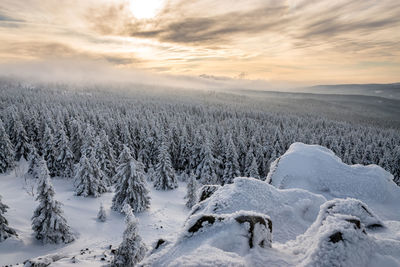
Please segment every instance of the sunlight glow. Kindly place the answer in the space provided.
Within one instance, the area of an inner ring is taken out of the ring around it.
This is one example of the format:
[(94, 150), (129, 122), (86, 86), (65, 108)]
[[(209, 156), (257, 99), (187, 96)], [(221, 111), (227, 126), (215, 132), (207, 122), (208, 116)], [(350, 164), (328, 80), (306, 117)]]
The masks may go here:
[(163, 3), (163, 0), (132, 0), (130, 3), (130, 8), (134, 16), (139, 19), (146, 19), (154, 17), (161, 8)]

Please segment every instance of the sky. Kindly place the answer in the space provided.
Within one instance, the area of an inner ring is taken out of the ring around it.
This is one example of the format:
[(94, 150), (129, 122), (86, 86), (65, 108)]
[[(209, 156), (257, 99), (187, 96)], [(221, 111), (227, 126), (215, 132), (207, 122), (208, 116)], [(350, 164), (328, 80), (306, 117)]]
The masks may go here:
[(0, 0), (0, 63), (3, 67), (9, 64), (30, 64), (40, 62), (76, 62), (91, 62), (108, 65), (119, 70), (138, 70), (165, 75), (175, 75), (219, 80), (223, 79), (263, 81), (279, 84), (387, 83), (400, 82), (400, 1), (396, 0), (252, 0), (197, 0), (192, 1), (182, 0)]

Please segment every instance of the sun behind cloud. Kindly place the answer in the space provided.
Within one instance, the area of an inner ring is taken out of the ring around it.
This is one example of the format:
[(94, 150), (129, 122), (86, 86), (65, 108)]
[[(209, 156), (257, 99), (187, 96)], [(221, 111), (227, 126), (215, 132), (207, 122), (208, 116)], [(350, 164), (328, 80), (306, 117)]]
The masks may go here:
[(164, 0), (130, 0), (130, 9), (135, 18), (140, 19), (146, 19), (155, 17), (157, 14), (161, 9), (164, 3)]

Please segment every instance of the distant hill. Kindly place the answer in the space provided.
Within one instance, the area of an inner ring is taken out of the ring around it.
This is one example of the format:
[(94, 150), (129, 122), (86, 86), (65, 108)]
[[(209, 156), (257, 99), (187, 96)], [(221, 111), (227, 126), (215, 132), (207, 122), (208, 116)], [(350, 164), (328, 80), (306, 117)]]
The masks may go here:
[(293, 91), (300, 92), (314, 93), (325, 94), (346, 94), (357, 95), (378, 96), (393, 99), (400, 99), (400, 83), (393, 83), (389, 84), (350, 84), (328, 85), (319, 85), (308, 87), (293, 89)]

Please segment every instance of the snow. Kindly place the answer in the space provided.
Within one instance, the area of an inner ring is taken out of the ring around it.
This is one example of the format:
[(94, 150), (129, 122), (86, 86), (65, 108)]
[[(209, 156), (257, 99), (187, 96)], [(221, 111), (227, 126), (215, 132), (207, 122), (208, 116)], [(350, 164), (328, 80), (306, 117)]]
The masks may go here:
[(330, 150), (324, 147), (316, 145), (306, 145), (302, 143), (294, 143), (289, 148), (287, 152), (279, 158), (272, 164), (270, 172), (266, 180), (276, 187), (281, 189), (296, 188), (301, 188), (317, 194), (323, 195), (326, 199), (341, 198), (349, 197), (361, 200), (373, 208), (378, 215), (385, 219), (394, 220), (400, 220), (400, 187), (393, 182), (393, 176), (382, 168), (376, 165), (348, 165), (344, 163)]
[[(369, 266), (400, 266), (400, 189), (393, 183), (391, 175), (377, 166), (346, 165), (329, 150), (319, 146), (294, 143), (286, 153), (275, 161), (267, 180), (272, 183), (252, 178), (240, 177), (234, 179), (233, 183), (219, 187), (211, 196), (197, 204), (189, 211), (185, 206), (186, 184), (180, 183), (178, 189), (163, 191), (155, 190), (151, 184), (147, 185), (150, 192), (151, 202), (150, 209), (136, 215), (139, 221), (139, 233), (150, 250), (139, 266)], [(0, 265), (20, 263), (29, 258), (43, 262), (58, 259), (50, 266), (102, 266), (114, 257), (112, 250), (120, 244), (125, 226), (123, 214), (110, 210), (113, 193), (107, 192), (96, 198), (74, 196), (72, 180), (56, 178), (52, 180), (56, 193), (55, 198), (62, 203), (66, 219), (76, 235), (76, 241), (65, 245), (43, 245), (34, 239), (30, 219), (37, 204), (31, 194), (30, 182), (21, 177), (28, 165), (24, 161), (16, 172), (0, 176), (0, 185), (3, 202), (11, 208), (5, 214), (11, 227), (15, 228), (19, 236), (0, 243)], [(104, 205), (107, 215), (105, 223), (97, 220), (100, 203)], [(165, 242), (157, 247), (161, 237)]]
[[(54, 253), (70, 255), (79, 254), (79, 250), (88, 248), (100, 252), (110, 245), (117, 247), (121, 242), (123, 232), (125, 228), (124, 215), (111, 210), (111, 205), (113, 193), (105, 193), (97, 198), (75, 196), (71, 179), (52, 179), (56, 194), (54, 198), (61, 202), (65, 217), (77, 237), (76, 241), (66, 245), (44, 245), (35, 239), (31, 227), (31, 219), (34, 210), (38, 204), (32, 195), (27, 193), (25, 180), (21, 177), (27, 167), (27, 163), (23, 163), (18, 172), (13, 172), (7, 175), (0, 175), (0, 192), (4, 203), (10, 207), (5, 214), (10, 226), (16, 229), (19, 238), (12, 238), (0, 243), (0, 265), (20, 263), (28, 259)], [(150, 191), (151, 203), (150, 210), (135, 215), (139, 220), (139, 233), (148, 246), (161, 237), (173, 235), (181, 229), (189, 211), (185, 206), (183, 198), (186, 192), (186, 184), (180, 183), (177, 189), (169, 191), (162, 191), (154, 190), (152, 184), (147, 185)], [(102, 202), (107, 213), (107, 219), (104, 223), (97, 220), (98, 209)], [(95, 266), (100, 266), (101, 262), (99, 261)], [(67, 258), (69, 263), (72, 256)]]

